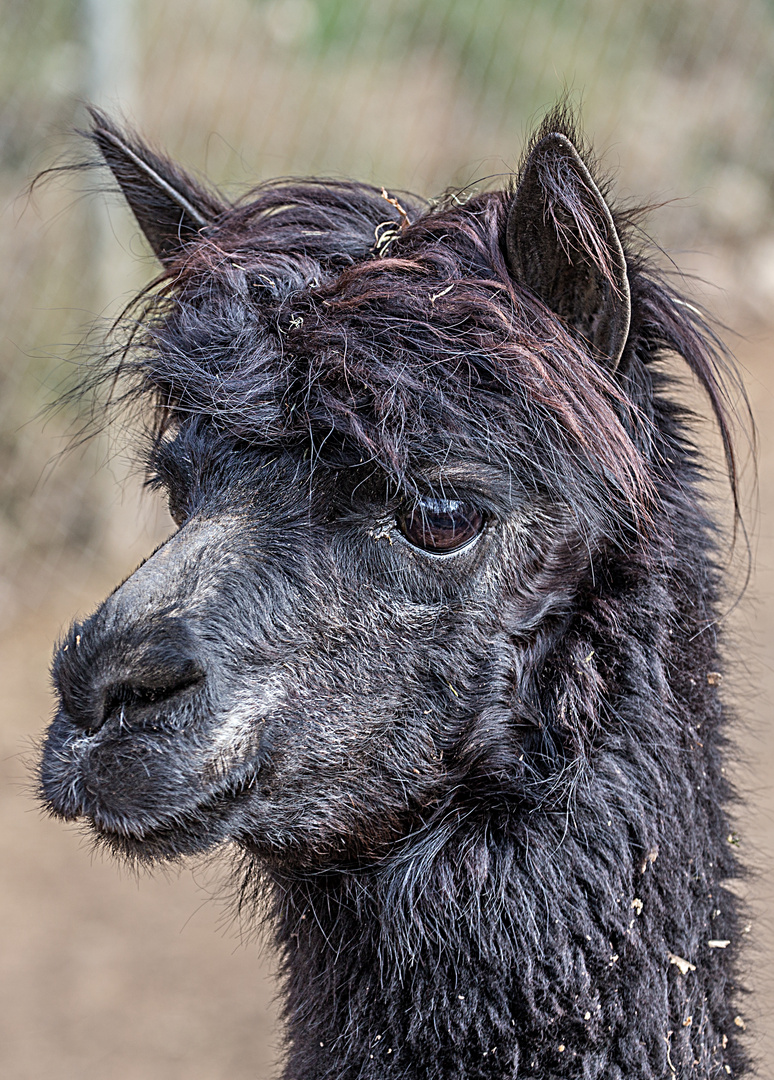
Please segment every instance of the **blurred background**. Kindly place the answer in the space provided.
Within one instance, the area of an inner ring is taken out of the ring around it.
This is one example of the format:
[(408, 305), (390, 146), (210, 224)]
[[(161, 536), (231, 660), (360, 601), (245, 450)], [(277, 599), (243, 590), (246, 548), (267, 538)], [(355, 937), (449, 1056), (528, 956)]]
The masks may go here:
[[(77, 419), (69, 409), (51, 407), (87, 354), (81, 343), (156, 272), (133, 220), (118, 199), (89, 193), (95, 179), (68, 174), (27, 190), (36, 173), (80, 154), (74, 130), (85, 125), (84, 100), (94, 100), (137, 126), (148, 138), (234, 196), (259, 179), (286, 174), (346, 175), (427, 195), (506, 172), (517, 164), (524, 138), (550, 105), (568, 91), (622, 201), (657, 203), (647, 228), (687, 290), (731, 329), (721, 331), (740, 361), (760, 432), (758, 487), (747, 463), (744, 508), (756, 569), (743, 601), (727, 603), (735, 662), (726, 686), (741, 705), (736, 826), (753, 877), (742, 886), (753, 911), (747, 982), (757, 991), (741, 1009), (761, 1060), (761, 1077), (774, 1076), (774, 723), (774, 374), (770, 357), (774, 316), (774, 2), (768, 0), (124, 0), (0, 0), (0, 265), (4, 265), (0, 360), (0, 1069), (7, 1080), (263, 1078), (272, 1075), (278, 1051), (269, 955), (218, 899), (218, 871), (209, 866), (139, 881), (94, 854), (78, 832), (45, 820), (35, 806), (27, 765), (51, 708), (46, 674), (53, 640), (74, 615), (87, 613), (172, 528), (164, 507), (142, 489), (122, 438), (101, 439), (61, 457)], [(744, 578), (743, 553), (729, 559), (736, 584)]]

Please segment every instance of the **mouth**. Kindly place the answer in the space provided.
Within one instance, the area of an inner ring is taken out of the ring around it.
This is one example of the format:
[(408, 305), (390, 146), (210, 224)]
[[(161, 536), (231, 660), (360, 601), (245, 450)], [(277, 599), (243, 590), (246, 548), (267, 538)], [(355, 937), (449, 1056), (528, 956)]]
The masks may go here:
[(177, 811), (166, 820), (140, 826), (126, 819), (95, 812), (83, 814), (99, 840), (108, 846), (112, 853), (143, 862), (171, 861), (186, 856), (198, 854), (233, 839), (234, 826), (240, 817), (240, 813), (257, 781), (255, 773), (234, 779), (207, 794), (194, 806), (184, 811)]
[(152, 727), (128, 737), (117, 728), (92, 735), (77, 730), (61, 712), (47, 732), (39, 769), (39, 786), (42, 802), (53, 815), (65, 821), (87, 823), (99, 839), (115, 854), (145, 862), (167, 860), (198, 853), (229, 840), (257, 783), (259, 768), (257, 761), (248, 761), (215, 778), (207, 763), (200, 739), (191, 731), (170, 731)]

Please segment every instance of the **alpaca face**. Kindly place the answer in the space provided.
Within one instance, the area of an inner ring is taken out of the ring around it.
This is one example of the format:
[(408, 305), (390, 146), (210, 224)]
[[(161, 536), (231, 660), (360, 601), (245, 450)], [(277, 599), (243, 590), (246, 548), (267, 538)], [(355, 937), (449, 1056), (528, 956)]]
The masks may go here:
[(630, 311), (626, 265), (610, 211), (566, 136), (547, 134), (528, 157), (516, 196), (499, 191), (442, 212), (412, 209), (416, 222), (403, 231), (405, 209), (384, 245), (384, 215), (395, 206), (373, 188), (268, 188), (252, 203), (230, 209), (98, 117), (94, 137), (166, 271), (157, 306), (145, 312), (132, 366), (140, 396), (152, 396), (157, 422), (147, 463), (152, 484), (165, 490), (178, 530), (84, 624), (73, 626), (53, 662), (60, 708), (46, 740), (40, 780), (46, 805), (65, 818), (83, 817), (117, 850), (143, 858), (175, 857), (230, 838), (283, 865), (329, 866), (376, 855), (419, 828), (429, 813), (503, 801), (532, 807), (585, 751), (583, 709), (540, 700), (541, 631), (564, 613), (607, 544), (619, 545), (642, 499), (642, 468), (625, 397), (611, 379), (627, 341)]
[[(514, 503), (503, 478), (446, 465), (443, 499), (393, 497), (377, 473), (314, 467), (290, 454), (270, 455), (240, 448), (192, 423), (156, 451), (155, 465), (181, 527), (84, 624), (73, 626), (56, 657), (53, 674), (61, 705), (46, 742), (43, 770), (45, 798), (65, 818), (85, 817), (114, 848), (149, 859), (194, 851), (231, 837), (267, 857), (309, 865), (343, 862), (377, 853), (406, 834), (459, 786), (518, 789), (534, 730), (513, 716), (511, 681), (521, 653), (514, 626), (527, 630), (551, 605), (535, 586), (548, 547), (567, 549), (567, 529), (546, 508)], [(433, 537), (453, 550), (439, 554), (427, 548)], [(464, 521), (456, 549), (449, 523)], [(551, 603), (562, 593), (552, 582)]]

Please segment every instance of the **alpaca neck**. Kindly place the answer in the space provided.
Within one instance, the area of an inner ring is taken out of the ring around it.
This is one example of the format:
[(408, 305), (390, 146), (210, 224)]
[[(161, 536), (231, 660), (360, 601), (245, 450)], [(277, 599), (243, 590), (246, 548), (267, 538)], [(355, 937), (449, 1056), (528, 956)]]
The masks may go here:
[[(572, 817), (546, 814), (527, 842), (524, 821), (509, 833), (471, 827), (443, 847), (432, 864), (417, 858), (423, 873), (409, 878), (388, 867), (365, 875), (339, 875), (284, 883), (276, 892), (278, 939), (284, 960), (288, 1046), (285, 1080), (405, 1077), (430, 1080), (514, 1077), (625, 1077), (659, 1080), (671, 1074), (715, 1078), (727, 1063), (736, 1076), (745, 1061), (735, 1039), (731, 962), (740, 930), (733, 897), (718, 883), (730, 870), (714, 853), (711, 834), (719, 822), (706, 820), (705, 796), (673, 767), (660, 792), (647, 780), (650, 770), (631, 769), (632, 745), (622, 754), (600, 755), (592, 786), (578, 793)], [(728, 951), (707, 948), (709, 939), (732, 940)], [(688, 834), (675, 816), (675, 805), (691, 826)]]
[[(299, 887), (283, 897), (286, 916), (283, 928), (287, 998), (286, 1012), (290, 1050), (285, 1076), (294, 1080), (329, 1077), (382, 1077), (386, 1075), (421, 1077), (513, 1076), (519, 1056), (515, 1026), (511, 945), (493, 940), (481, 941), (479, 920), (449, 893), (444, 918), (419, 900), (393, 895), (394, 906), (388, 910), (383, 903), (392, 890), (386, 882), (368, 882), (340, 879)], [(503, 928), (490, 923), (486, 931), (491, 938), (503, 936)], [(437, 896), (438, 877), (431, 887)]]
[[(564, 636), (551, 656), (552, 694), (543, 680), (534, 690), (535, 702), (588, 702), (604, 686), (608, 703), (599, 699), (586, 720), (590, 732), (604, 715), (605, 728), (574, 770), (561, 773), (573, 782), (563, 797), (548, 783), (541, 803), (520, 801), (515, 786), (496, 797), (482, 788), (493, 767), (469, 783), (469, 811), (443, 817), (405, 840), (406, 848), (366, 871), (283, 881), (276, 891), (275, 925), (284, 960), (289, 1051), (285, 1080), (334, 1078), (439, 1080), (512, 1077), (662, 1080), (671, 1074), (706, 1079), (745, 1072), (734, 983), (740, 927), (737, 901), (722, 883), (737, 874), (723, 805), (729, 794), (722, 770), (723, 714), (711, 673), (718, 665), (715, 642), (708, 633), (669, 634), (688, 619), (672, 615), (668, 599), (654, 589), (627, 606), (608, 603), (615, 632), (602, 644)], [(493, 759), (503, 768), (505, 743), (491, 723), (477, 729), (480, 760), (482, 731), (493, 739)], [(517, 700), (529, 703), (530, 687), (526, 675)], [(710, 947), (709, 941), (729, 941), (727, 948)], [(588, 666), (604, 662), (596, 677)]]

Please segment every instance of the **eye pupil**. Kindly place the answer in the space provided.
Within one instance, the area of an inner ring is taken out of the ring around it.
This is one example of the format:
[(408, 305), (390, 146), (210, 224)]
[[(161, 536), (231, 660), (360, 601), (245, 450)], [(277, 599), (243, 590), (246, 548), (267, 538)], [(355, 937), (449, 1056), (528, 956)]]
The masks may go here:
[(445, 553), (457, 550), (470, 543), (480, 532), (484, 523), (484, 517), (481, 511), (469, 504), (456, 500), (435, 499), (427, 497), (420, 500), (414, 506), (399, 513), (397, 523), (403, 535), (413, 546), (432, 553)]

